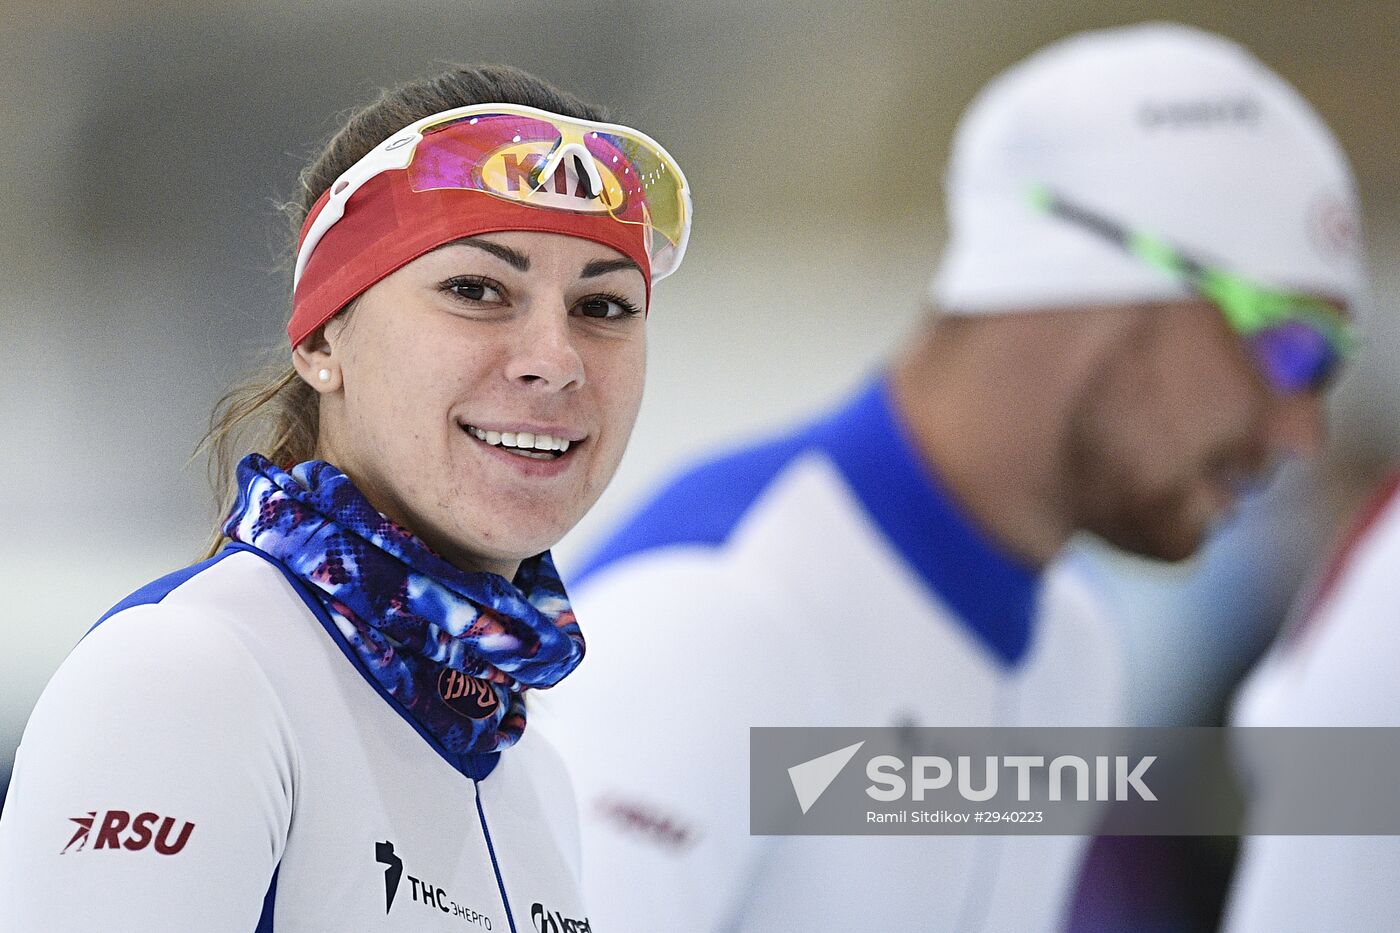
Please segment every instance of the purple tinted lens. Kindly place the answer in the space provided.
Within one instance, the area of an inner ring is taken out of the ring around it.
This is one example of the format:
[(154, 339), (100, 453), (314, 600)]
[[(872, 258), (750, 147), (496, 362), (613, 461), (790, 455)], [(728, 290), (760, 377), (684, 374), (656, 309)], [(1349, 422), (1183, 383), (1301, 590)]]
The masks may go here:
[(504, 185), (512, 191), (529, 188), (534, 184), (532, 174), (544, 161), (543, 147), (529, 147), (529, 143), (553, 142), (560, 138), (559, 131), (546, 120), (509, 114), (479, 114), (429, 129), (416, 150), (408, 171), (411, 185), (414, 191), (459, 188), (481, 191), (490, 187), (482, 181), (482, 171), (488, 159), (506, 147), (520, 144), (522, 148), (501, 154), (500, 167)]
[(1323, 384), (1336, 368), (1339, 356), (1326, 335), (1299, 320), (1290, 320), (1268, 327), (1249, 336), (1247, 342), (1257, 364), (1271, 385), (1280, 392), (1289, 393), (1311, 390)]

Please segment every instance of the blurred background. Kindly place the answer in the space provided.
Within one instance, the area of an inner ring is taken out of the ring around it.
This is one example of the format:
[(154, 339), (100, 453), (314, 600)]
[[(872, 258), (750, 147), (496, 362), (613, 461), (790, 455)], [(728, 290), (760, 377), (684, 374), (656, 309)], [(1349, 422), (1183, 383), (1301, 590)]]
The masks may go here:
[[(1281, 624), (1291, 594), (1400, 446), (1400, 268), (1399, 147), (1400, 3), (1118, 3), (1102, 0), (839, 3), (753, 2), (367, 2), (112, 4), (8, 0), (0, 20), (0, 189), (6, 192), (0, 235), (0, 581), (8, 598), (0, 613), (0, 798), (28, 712), (54, 669), (100, 613), (143, 582), (195, 560), (215, 520), (201, 464), (188, 462), (218, 395), (285, 335), (288, 231), (275, 206), (344, 113), (384, 86), (436, 71), (446, 62), (502, 61), (528, 69), (608, 108), (663, 141), (685, 167), (696, 193), (697, 220), (687, 265), (659, 288), (649, 324), (652, 354), (646, 402), (623, 469), (597, 509), (556, 551), (564, 571), (654, 483), (678, 463), (821, 409), (892, 351), (913, 322), (942, 240), (941, 176), (955, 119), (980, 85), (1042, 44), (1082, 29), (1160, 18), (1194, 23), (1242, 42), (1302, 91), (1338, 134), (1359, 176), (1375, 293), (1365, 354), (1335, 394), (1334, 444), (1320, 463), (1289, 467), (1192, 564), (1164, 569), (1082, 545), (1116, 599), (1131, 667), (1130, 706), (1138, 725), (1218, 723), (1231, 689)], [(1078, 907), (1077, 930), (1210, 930), (1234, 852), (1230, 840), (1103, 841), (1092, 856)]]

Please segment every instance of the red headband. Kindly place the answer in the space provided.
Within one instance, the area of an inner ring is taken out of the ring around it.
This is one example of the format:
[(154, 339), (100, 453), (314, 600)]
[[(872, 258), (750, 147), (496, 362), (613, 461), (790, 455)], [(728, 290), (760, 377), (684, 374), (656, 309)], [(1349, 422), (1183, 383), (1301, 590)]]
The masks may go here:
[[(454, 240), (485, 233), (517, 230), (556, 233), (587, 239), (616, 250), (637, 263), (646, 282), (648, 305), (651, 287), (646, 225), (620, 222), (608, 216), (529, 206), (478, 191), (459, 189), (412, 190), (405, 171), (387, 171), (368, 180), (347, 203), (344, 216), (331, 227), (316, 246), (296, 288), (287, 332), (294, 348), (370, 286), (425, 253)], [(298, 248), (331, 194), (328, 189), (313, 206), (298, 236)]]

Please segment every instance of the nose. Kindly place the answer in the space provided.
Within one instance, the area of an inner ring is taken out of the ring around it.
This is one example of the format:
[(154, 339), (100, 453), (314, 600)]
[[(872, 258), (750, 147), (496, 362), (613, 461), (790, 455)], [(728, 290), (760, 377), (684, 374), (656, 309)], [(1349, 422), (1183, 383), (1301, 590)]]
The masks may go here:
[(1327, 438), (1327, 416), (1324, 398), (1320, 392), (1307, 392), (1284, 396), (1276, 396), (1273, 400), (1270, 425), (1270, 441), (1274, 450), (1302, 458), (1314, 457), (1322, 450)]
[(525, 384), (534, 388), (558, 391), (574, 390), (583, 386), (585, 379), (583, 360), (575, 344), (567, 313), (547, 311), (540, 309), (531, 311), (523, 316), (507, 367), (506, 375), (511, 381)]

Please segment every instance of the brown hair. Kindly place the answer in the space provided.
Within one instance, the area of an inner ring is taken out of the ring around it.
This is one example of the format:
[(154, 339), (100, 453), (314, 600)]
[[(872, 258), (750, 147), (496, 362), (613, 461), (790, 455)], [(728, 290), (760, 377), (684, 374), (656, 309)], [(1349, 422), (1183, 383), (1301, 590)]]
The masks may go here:
[[(286, 255), (291, 256), (302, 224), (314, 203), (332, 183), (374, 146), (423, 117), (454, 108), (482, 103), (513, 103), (589, 120), (606, 120), (605, 112), (519, 69), (501, 65), (455, 66), (439, 75), (383, 91), (378, 100), (355, 111), (299, 176), (295, 197), (281, 207), (290, 224), (291, 239)], [(226, 542), (220, 529), (238, 494), (233, 467), (246, 452), (257, 451), (284, 468), (313, 457), (319, 430), (319, 398), (317, 392), (302, 380), (287, 358), (287, 348), (279, 341), (263, 368), (224, 394), (212, 411), (209, 428), (194, 454), (207, 456), (209, 477), (219, 511), (217, 523), (204, 556), (213, 556)]]

